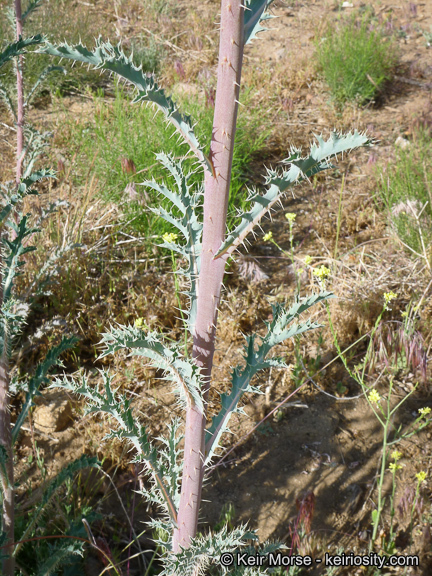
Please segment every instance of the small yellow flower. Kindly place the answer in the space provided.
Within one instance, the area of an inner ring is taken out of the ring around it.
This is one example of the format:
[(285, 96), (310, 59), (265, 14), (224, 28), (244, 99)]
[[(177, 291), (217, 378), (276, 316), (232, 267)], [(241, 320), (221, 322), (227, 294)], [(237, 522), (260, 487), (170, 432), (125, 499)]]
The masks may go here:
[(330, 268), (329, 270), (326, 266), (322, 265), (322, 266), (315, 269), (314, 268), (313, 274), (319, 278), (322, 279), (326, 279), (330, 274)]
[(402, 457), (402, 453), (397, 450), (394, 450), (391, 454), (391, 459), (392, 457), (395, 461), (396, 462)]
[(401, 316), (404, 318), (408, 316), (408, 312), (406, 311), (405, 311), (401, 313)]
[(134, 323), (135, 328), (143, 328), (144, 326), (144, 318), (140, 317), (136, 319)]
[(386, 310), (390, 310), (389, 306), (388, 306), (391, 301), (396, 298), (397, 298), (397, 294), (392, 291), (391, 291), (383, 294), (384, 299), (385, 303), (384, 302), (384, 307)]
[(429, 407), (424, 407), (419, 409), (420, 416), (425, 417), (431, 412), (431, 408)]
[(272, 240), (273, 236), (272, 232), (270, 231), (263, 236), (263, 241), (267, 242), (268, 241)]
[(303, 268), (299, 268), (298, 271), (298, 272), (299, 277), (302, 273), (303, 275), (304, 270)]
[(330, 274), (330, 271), (326, 266), (322, 265), (322, 266), (313, 270), (313, 274), (317, 277), (321, 286), (322, 287), (326, 286), (325, 285), (326, 280)]
[(418, 484), (422, 484), (426, 480), (427, 474), (425, 471), (421, 471), (415, 475), (418, 481)]
[(389, 464), (389, 467), (390, 471), (394, 472), (394, 473), (398, 470), (402, 468), (402, 465), (398, 464), (394, 462), (393, 462)]
[(286, 213), (285, 216), (289, 223), (294, 223), (294, 222), (296, 218), (296, 214), (294, 213)]
[(162, 238), (165, 242), (170, 244), (171, 243), (175, 242), (177, 240), (178, 236), (176, 233), (167, 233), (163, 234)]
[(311, 256), (307, 255), (308, 256), (305, 256), (304, 260), (306, 265), (309, 265), (312, 261), (312, 260)]
[(380, 402), (381, 398), (381, 397), (377, 391), (376, 390), (372, 390), (369, 395), (368, 398), (371, 403), (373, 403), (377, 404)]

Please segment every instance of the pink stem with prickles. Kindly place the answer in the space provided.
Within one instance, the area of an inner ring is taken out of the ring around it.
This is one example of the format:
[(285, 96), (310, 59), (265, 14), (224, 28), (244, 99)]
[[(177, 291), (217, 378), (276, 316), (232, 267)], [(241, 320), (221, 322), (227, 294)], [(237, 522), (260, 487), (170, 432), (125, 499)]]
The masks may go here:
[[(221, 21), (218, 72), (214, 119), (210, 152), (210, 160), (213, 166), (213, 173), (207, 170), (205, 174), (204, 210), (201, 266), (198, 285), (197, 313), (193, 349), (193, 356), (206, 382), (203, 394), (206, 403), (208, 398), (215, 345), (216, 328), (226, 257), (213, 258), (225, 238), (227, 212), (235, 135), (243, 51), (243, 31), (244, 9), (241, 4), (241, 0), (221, 0)], [(185, 434), (184, 461), (181, 494), (178, 516), (178, 527), (173, 534), (173, 552), (178, 553), (181, 547), (188, 547), (191, 538), (196, 536), (204, 469), (204, 437), (206, 421), (206, 409), (200, 410), (192, 405), (187, 408)]]

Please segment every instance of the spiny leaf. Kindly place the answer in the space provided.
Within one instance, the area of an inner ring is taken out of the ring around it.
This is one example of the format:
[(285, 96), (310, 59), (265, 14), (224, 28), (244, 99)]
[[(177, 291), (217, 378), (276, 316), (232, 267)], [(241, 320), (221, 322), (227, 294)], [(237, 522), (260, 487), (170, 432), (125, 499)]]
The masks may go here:
[(261, 25), (261, 22), (273, 18), (274, 16), (264, 12), (274, 0), (245, 0), (244, 23), (244, 44), (247, 44), (257, 37), (258, 32), (268, 30)]
[(142, 71), (142, 67), (137, 67), (133, 62), (132, 58), (125, 55), (120, 46), (114, 46), (108, 42), (104, 42), (99, 38), (93, 51), (89, 50), (81, 44), (71, 46), (66, 43), (55, 46), (48, 42), (39, 52), (88, 64), (98, 69), (107, 70), (116, 74), (133, 84), (138, 91), (134, 102), (150, 102), (163, 112), (166, 118), (180, 133), (202, 164), (213, 173), (213, 165), (205, 154), (194, 133), (191, 118), (179, 112), (177, 106), (170, 97), (166, 95), (163, 89), (159, 87), (153, 77), (148, 75)]
[(181, 217), (170, 211), (160, 208), (151, 209), (157, 214), (175, 227), (183, 237), (184, 243), (169, 243), (165, 241), (159, 246), (178, 253), (184, 258), (187, 264), (185, 268), (180, 268), (177, 272), (187, 278), (189, 285), (189, 289), (186, 293), (189, 299), (189, 310), (184, 312), (186, 316), (189, 331), (193, 336), (196, 318), (196, 309), (198, 288), (197, 284), (200, 268), (202, 225), (197, 215), (202, 203), (202, 195), (196, 192), (192, 192), (188, 183), (189, 175), (185, 173), (182, 161), (176, 161), (172, 156), (161, 153), (156, 156), (158, 160), (172, 175), (176, 182), (178, 193), (174, 192), (165, 186), (154, 181), (147, 181), (142, 184), (148, 186), (169, 200), (180, 213)]
[(86, 413), (105, 413), (111, 416), (118, 425), (118, 429), (110, 431), (107, 437), (126, 438), (138, 452), (135, 461), (145, 464), (150, 472), (153, 480), (163, 497), (162, 501), (165, 506), (165, 511), (169, 514), (173, 526), (177, 526), (177, 511), (169, 488), (166, 484), (163, 473), (160, 469), (157, 455), (157, 451), (148, 438), (145, 427), (135, 422), (130, 405), (130, 401), (123, 395), (118, 395), (112, 388), (112, 378), (106, 371), (100, 371), (104, 385), (104, 394), (89, 386), (86, 376), (82, 375), (80, 380), (66, 377), (55, 379), (51, 387), (55, 388), (60, 387), (83, 396), (87, 399)]
[(8, 45), (4, 51), (0, 53), (0, 68), (9, 61), (18, 56), (27, 52), (26, 48), (30, 46), (38, 45), (44, 43), (45, 38), (42, 34), (38, 34), (24, 39), (21, 37), (16, 41)]
[[(26, 125), (24, 129), (25, 133), (25, 154), (24, 163), (23, 180), (28, 178), (32, 175), (35, 162), (38, 158), (48, 146), (48, 140), (53, 135), (49, 132), (40, 132), (30, 125)], [(52, 177), (54, 177), (54, 173), (51, 171)]]
[[(186, 548), (181, 548), (179, 553), (175, 554), (169, 554), (165, 557), (164, 568), (160, 576), (176, 575), (180, 576), (191, 576), (201, 574), (207, 574), (209, 566), (213, 564), (221, 567), (220, 560), (221, 553), (233, 553), (246, 545), (247, 541), (252, 540), (258, 540), (256, 533), (248, 529), (246, 525), (242, 525), (231, 530), (224, 526), (220, 531), (199, 535), (191, 539), (189, 546)], [(166, 548), (165, 542), (162, 547)]]
[(10, 298), (14, 279), (19, 274), (18, 270), (24, 263), (20, 258), (25, 254), (36, 249), (32, 246), (25, 246), (23, 241), (26, 237), (30, 236), (39, 230), (35, 228), (28, 228), (27, 223), (28, 219), (25, 215), (16, 226), (12, 221), (9, 226), (14, 230), (16, 237), (11, 241), (3, 237), (3, 243), (6, 248), (3, 258), (2, 274), (3, 278), (3, 304)]
[(28, 304), (13, 297), (10, 297), (7, 301), (3, 302), (0, 308), (0, 353), (6, 352), (5, 353), (9, 359), (11, 353), (13, 344), (15, 339), (21, 332), (22, 327), (28, 315), (30, 308)]
[(105, 344), (106, 349), (100, 357), (104, 357), (121, 349), (132, 349), (132, 355), (148, 357), (155, 368), (163, 370), (166, 379), (172, 381), (176, 386), (175, 391), (179, 396), (181, 401), (190, 406), (196, 406), (203, 411), (203, 402), (201, 392), (203, 383), (197, 366), (193, 361), (183, 357), (179, 348), (175, 346), (169, 348), (162, 343), (158, 334), (154, 332), (145, 333), (142, 329), (136, 327), (119, 325), (118, 327), (112, 327), (110, 332), (103, 334), (101, 343)]
[(0, 224), (4, 222), (12, 211), (13, 207), (27, 195), (36, 195), (37, 191), (31, 187), (34, 184), (44, 178), (55, 178), (55, 173), (51, 170), (47, 169), (43, 169), (30, 174), (26, 177), (21, 179), (18, 189), (13, 191), (11, 195), (6, 200), (5, 206), (3, 208), (0, 213)]
[(43, 0), (32, 0), (28, 5), (26, 10), (25, 11), (22, 15), (22, 22), (24, 23), (27, 18), (40, 6)]
[(282, 163), (290, 166), (288, 170), (284, 170), (280, 173), (269, 169), (266, 181), (267, 189), (264, 195), (254, 194), (249, 200), (253, 207), (242, 216), (240, 224), (230, 233), (217, 252), (215, 258), (219, 257), (225, 254), (231, 255), (234, 250), (242, 243), (255, 226), (262, 218), (283, 195), (289, 187), (306, 179), (321, 171), (332, 167), (330, 160), (332, 156), (363, 146), (371, 145), (371, 141), (363, 134), (356, 131), (343, 136), (334, 131), (326, 142), (321, 136), (317, 136), (318, 144), (312, 145), (308, 156), (302, 158), (299, 150), (293, 149), (289, 158)]
[[(181, 425), (180, 419), (174, 419), (168, 426), (168, 438), (162, 437), (157, 438), (161, 444), (158, 450), (158, 469), (168, 492), (176, 510), (178, 509), (180, 500), (180, 485), (182, 473), (182, 449), (178, 446), (184, 437), (178, 432)], [(163, 495), (160, 490), (148, 489), (144, 487), (139, 490), (140, 494), (144, 496), (147, 501), (157, 504), (162, 510), (166, 510), (166, 503)], [(139, 458), (134, 458), (135, 462), (139, 461)], [(168, 529), (170, 531), (171, 525)]]
[(319, 302), (335, 296), (329, 292), (322, 292), (306, 298), (298, 299), (288, 311), (279, 305), (273, 307), (273, 321), (267, 324), (267, 333), (259, 346), (255, 349), (255, 336), (247, 337), (244, 357), (245, 363), (243, 367), (237, 366), (232, 373), (232, 387), (230, 393), (221, 394), (221, 408), (219, 412), (213, 419), (211, 425), (206, 431), (206, 464), (208, 464), (213, 456), (223, 433), (228, 430), (228, 425), (231, 415), (235, 412), (240, 412), (239, 403), (243, 395), (247, 392), (261, 393), (260, 388), (250, 386), (251, 379), (260, 371), (269, 367), (285, 368), (285, 363), (279, 358), (265, 359), (272, 348), (285, 340), (296, 336), (307, 331), (317, 328), (321, 326), (308, 320), (302, 323), (295, 323), (289, 326), (300, 314)]
[[(293, 327), (298, 328), (297, 323), (291, 327), (287, 327), (292, 321), (309, 308), (316, 304), (335, 297), (333, 293), (326, 291), (321, 292), (302, 299), (297, 298), (294, 304), (286, 311), (282, 306), (278, 305), (273, 306), (273, 319), (271, 323), (266, 324), (268, 332), (263, 341), (263, 353), (266, 355), (271, 348), (276, 345), (291, 337)], [(313, 326), (310, 329), (319, 327), (319, 325), (310, 323), (307, 321), (304, 326), (308, 325)]]

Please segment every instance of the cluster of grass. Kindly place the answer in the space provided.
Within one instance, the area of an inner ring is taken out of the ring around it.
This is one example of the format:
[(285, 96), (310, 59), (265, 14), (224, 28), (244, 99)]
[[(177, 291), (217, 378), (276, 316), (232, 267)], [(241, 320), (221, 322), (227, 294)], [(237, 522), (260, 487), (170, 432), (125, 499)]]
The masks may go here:
[[(155, 154), (163, 151), (171, 154), (176, 158), (183, 158), (187, 150), (182, 142), (166, 124), (163, 115), (157, 113), (150, 107), (132, 104), (130, 96), (118, 89), (112, 102), (100, 97), (95, 97), (95, 112), (93, 117), (87, 121), (69, 125), (71, 132), (69, 136), (79, 152), (77, 183), (82, 184), (89, 165), (93, 166), (103, 198), (107, 201), (123, 204), (129, 221), (133, 218), (133, 230), (149, 237), (159, 236), (168, 231), (167, 223), (155, 216), (148, 208), (159, 204), (161, 200), (150, 190), (141, 185), (143, 181), (153, 179), (175, 186), (173, 179), (156, 161)], [(253, 181), (252, 162), (263, 149), (270, 130), (263, 130), (256, 110), (245, 107), (246, 113), (240, 114), (236, 136), (236, 145), (234, 150), (233, 169), (229, 209), (231, 220), (236, 217), (236, 209), (244, 210), (247, 196), (246, 186)], [(195, 97), (187, 99), (180, 97), (181, 106), (198, 122), (195, 130), (201, 142), (210, 143), (213, 118), (213, 108)], [(190, 178), (190, 185), (201, 185), (203, 172), (196, 170), (195, 158), (185, 158), (187, 170), (193, 172)]]
[(425, 256), (432, 241), (432, 191), (431, 187), (432, 175), (432, 143), (429, 131), (420, 131), (406, 148), (397, 148), (396, 157), (392, 164), (379, 172), (379, 185), (377, 195), (388, 212), (390, 221), (398, 237), (408, 248), (421, 256)]
[(342, 19), (335, 25), (329, 25), (326, 29), (324, 37), (319, 40), (316, 45), (316, 57), (319, 71), (329, 88), (332, 96), (338, 105), (342, 105), (349, 101), (354, 101), (361, 105), (365, 104), (375, 99), (391, 76), (397, 60), (397, 52), (395, 43), (391, 36), (386, 35), (382, 26), (367, 13), (358, 18)]
[(141, 37), (137, 40), (133, 41), (131, 45), (135, 63), (141, 66), (144, 71), (148, 73), (158, 73), (160, 70), (162, 62), (165, 56), (165, 52), (163, 46), (158, 44), (153, 37), (147, 38)]
[(176, 10), (176, 3), (172, 0), (143, 0), (143, 3), (146, 9), (150, 11), (155, 15), (166, 15), (174, 13)]

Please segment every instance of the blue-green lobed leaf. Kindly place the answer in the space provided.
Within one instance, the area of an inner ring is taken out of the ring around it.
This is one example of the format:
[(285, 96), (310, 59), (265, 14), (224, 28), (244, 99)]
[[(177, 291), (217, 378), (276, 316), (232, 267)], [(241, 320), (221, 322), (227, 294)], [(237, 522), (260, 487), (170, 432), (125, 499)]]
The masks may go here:
[(333, 297), (332, 293), (324, 291), (318, 294), (314, 294), (306, 298), (299, 299), (287, 310), (279, 305), (273, 307), (273, 321), (267, 324), (267, 334), (263, 337), (260, 346), (255, 346), (255, 336), (250, 336), (246, 338), (247, 343), (245, 347), (244, 365), (236, 367), (232, 374), (232, 383), (231, 392), (221, 394), (221, 407), (219, 412), (212, 420), (211, 426), (206, 430), (205, 464), (209, 464), (219, 444), (222, 434), (228, 430), (228, 424), (232, 414), (236, 412), (240, 412), (239, 403), (244, 394), (248, 392), (262, 393), (259, 387), (253, 387), (250, 383), (252, 379), (259, 371), (271, 367), (282, 368), (286, 366), (281, 358), (266, 358), (273, 347), (288, 339), (321, 326), (309, 320), (301, 323), (291, 323), (312, 306)]
[(181, 402), (190, 406), (196, 406), (203, 411), (203, 402), (202, 395), (203, 381), (198, 366), (190, 359), (183, 357), (180, 347), (176, 345), (169, 347), (163, 344), (159, 335), (155, 332), (146, 332), (140, 328), (132, 326), (123, 326), (111, 327), (110, 332), (104, 333), (101, 341), (105, 346), (105, 350), (100, 357), (104, 357), (122, 349), (132, 349), (131, 355), (137, 355), (146, 357), (150, 359), (152, 366), (163, 371), (166, 379), (174, 383), (175, 387), (174, 391), (178, 394)]
[(261, 26), (261, 23), (274, 17), (273, 16), (265, 12), (274, 0), (245, 0), (244, 21), (244, 44), (247, 44), (256, 38), (259, 32), (267, 30), (265, 27)]
[(366, 135), (355, 131), (344, 136), (334, 131), (326, 142), (321, 136), (316, 136), (318, 143), (311, 146), (308, 156), (302, 157), (300, 150), (292, 149), (289, 157), (283, 161), (283, 165), (289, 165), (289, 169), (281, 171), (268, 170), (266, 182), (267, 190), (263, 195), (256, 192), (249, 198), (251, 209), (242, 215), (240, 224), (230, 233), (214, 257), (219, 257), (225, 254), (231, 255), (235, 249), (239, 246), (262, 218), (282, 197), (291, 186), (311, 177), (317, 173), (332, 167), (331, 159), (338, 154), (372, 144)]

